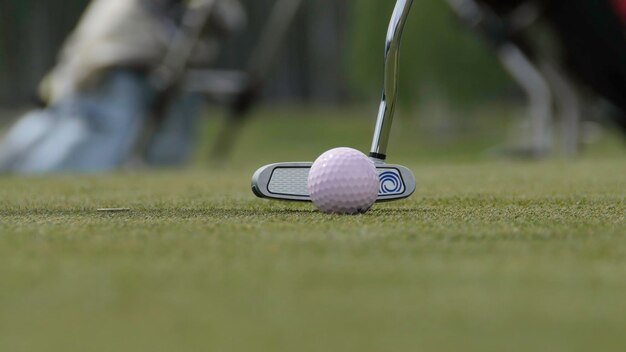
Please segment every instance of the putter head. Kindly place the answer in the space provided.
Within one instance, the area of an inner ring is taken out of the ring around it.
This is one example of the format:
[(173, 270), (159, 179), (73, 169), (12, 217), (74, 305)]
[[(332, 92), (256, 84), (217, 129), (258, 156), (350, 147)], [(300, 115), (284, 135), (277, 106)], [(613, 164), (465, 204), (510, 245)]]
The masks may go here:
[[(252, 181), (252, 190), (255, 195), (261, 198), (290, 201), (311, 201), (308, 190), (308, 177), (312, 162), (289, 162), (268, 165), (261, 168), (254, 174)], [(404, 166), (381, 163), (375, 163), (376, 167), (378, 171), (380, 179), (380, 184), (378, 202), (393, 201), (404, 199), (410, 197), (414, 192), (416, 188), (416, 181), (412, 172)]]

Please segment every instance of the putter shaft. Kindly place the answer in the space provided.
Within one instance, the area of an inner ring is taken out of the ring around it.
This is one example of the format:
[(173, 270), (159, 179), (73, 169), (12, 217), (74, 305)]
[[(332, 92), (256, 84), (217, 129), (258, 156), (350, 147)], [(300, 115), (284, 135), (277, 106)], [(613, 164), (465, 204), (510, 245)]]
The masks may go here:
[(390, 22), (385, 45), (385, 56), (384, 87), (371, 149), (370, 156), (376, 161), (384, 161), (387, 156), (387, 150), (395, 109), (397, 99), (399, 75), (399, 56), (402, 34), (414, 0), (398, 0)]

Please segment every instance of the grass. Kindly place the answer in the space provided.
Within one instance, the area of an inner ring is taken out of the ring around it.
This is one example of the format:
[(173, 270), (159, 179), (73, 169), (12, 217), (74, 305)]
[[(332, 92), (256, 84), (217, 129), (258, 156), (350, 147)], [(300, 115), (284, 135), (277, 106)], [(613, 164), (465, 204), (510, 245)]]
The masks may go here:
[[(511, 162), (486, 157), (480, 152), (498, 137), (485, 132), (457, 137), (454, 145), (425, 142), (414, 121), (401, 119), (392, 148), (393, 160), (406, 163), (417, 173), (418, 193), (408, 201), (378, 206), (367, 215), (343, 217), (320, 214), (307, 204), (273, 203), (255, 199), (248, 188), (250, 174), (258, 165), (275, 160), (310, 159), (331, 146), (350, 145), (365, 149), (370, 126), (353, 111), (338, 112), (282, 110), (254, 121), (237, 151), (232, 165), (215, 171), (201, 165), (183, 171), (123, 172), (106, 175), (65, 175), (50, 177), (0, 177), (0, 351), (130, 350), (153, 351), (395, 351), (399, 350), (468, 351), (563, 351), (622, 350), (626, 343), (626, 180), (626, 158), (613, 141), (591, 149), (578, 161)], [(130, 213), (102, 214), (95, 210), (102, 207), (130, 207)], [(294, 123), (292, 114), (307, 115)]]

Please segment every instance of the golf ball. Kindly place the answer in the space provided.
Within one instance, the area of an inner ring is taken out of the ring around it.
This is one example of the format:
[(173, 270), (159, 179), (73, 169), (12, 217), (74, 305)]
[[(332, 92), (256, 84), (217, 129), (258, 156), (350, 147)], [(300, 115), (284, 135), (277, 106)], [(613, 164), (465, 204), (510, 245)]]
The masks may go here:
[(364, 213), (368, 211), (377, 200), (379, 188), (379, 177), (374, 163), (365, 155), (359, 151), (349, 148), (336, 148), (324, 153), (316, 160), (311, 168), (308, 178), (308, 189), (312, 201), (317, 208), (325, 213), (349, 214)]

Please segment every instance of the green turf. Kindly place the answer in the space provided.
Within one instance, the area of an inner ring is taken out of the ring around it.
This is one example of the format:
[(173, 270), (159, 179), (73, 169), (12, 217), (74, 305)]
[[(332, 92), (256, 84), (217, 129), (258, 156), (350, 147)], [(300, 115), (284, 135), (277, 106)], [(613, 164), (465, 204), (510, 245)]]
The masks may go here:
[[(0, 351), (527, 351), (621, 351), (626, 344), (626, 163), (622, 150), (609, 142), (577, 161), (511, 162), (489, 158), (480, 153), (495, 137), (489, 134), (456, 137), (454, 147), (425, 142), (413, 121), (400, 121), (391, 153), (416, 170), (418, 193), (408, 201), (382, 205), (366, 215), (342, 217), (319, 214), (310, 205), (269, 202), (255, 199), (249, 191), (249, 177), (256, 166), (269, 161), (311, 158), (328, 147), (347, 144), (366, 149), (369, 132), (368, 118), (360, 119), (355, 112), (309, 112), (310, 116), (327, 115), (321, 120), (288, 118), (294, 111), (281, 111), (272, 118), (260, 118), (248, 129), (231, 167), (217, 171), (199, 165), (186, 171), (130, 172), (96, 176), (0, 177)], [(130, 207), (129, 213), (107, 214), (95, 212), (99, 207)]]

